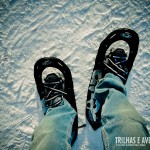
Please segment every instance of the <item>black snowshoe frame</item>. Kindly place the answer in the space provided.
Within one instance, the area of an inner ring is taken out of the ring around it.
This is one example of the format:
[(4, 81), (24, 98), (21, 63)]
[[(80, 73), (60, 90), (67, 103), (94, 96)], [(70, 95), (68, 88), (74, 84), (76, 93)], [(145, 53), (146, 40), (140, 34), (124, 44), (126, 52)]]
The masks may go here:
[[(70, 70), (66, 64), (64, 62), (57, 58), (53, 57), (44, 57), (46, 58), (42, 58), (37, 61), (34, 66), (34, 76), (37, 87), (38, 92), (41, 100), (42, 100), (45, 95), (44, 85), (42, 81), (42, 73), (45, 68), (49, 67), (53, 67), (61, 71), (64, 77), (64, 81), (65, 87), (64, 92), (67, 93), (64, 97), (70, 104), (75, 110), (77, 113), (77, 110), (75, 98), (73, 85), (72, 76)], [(72, 140), (71, 144), (73, 144), (75, 141), (77, 136), (78, 130), (78, 118), (76, 114), (76, 116), (73, 124), (72, 133)]]
[(130, 72), (135, 58), (138, 50), (139, 40), (138, 34), (134, 31), (130, 29), (122, 28), (123, 29), (119, 29), (112, 32), (104, 39), (100, 45), (95, 61), (94, 69), (93, 70), (90, 82), (88, 89), (87, 100), (86, 111), (86, 115), (87, 119), (91, 125), (94, 130), (99, 129), (97, 128), (101, 127), (101, 112), (102, 106), (104, 102), (99, 106), (97, 108), (96, 99), (93, 98), (95, 87), (97, 83), (98, 80), (96, 79), (100, 79), (102, 77), (102, 73), (101, 68), (103, 65), (104, 60), (106, 51), (107, 51), (111, 44), (117, 41), (122, 40), (126, 42), (129, 46), (130, 47), (128, 61), (127, 59), (126, 67), (128, 68), (128, 72)]

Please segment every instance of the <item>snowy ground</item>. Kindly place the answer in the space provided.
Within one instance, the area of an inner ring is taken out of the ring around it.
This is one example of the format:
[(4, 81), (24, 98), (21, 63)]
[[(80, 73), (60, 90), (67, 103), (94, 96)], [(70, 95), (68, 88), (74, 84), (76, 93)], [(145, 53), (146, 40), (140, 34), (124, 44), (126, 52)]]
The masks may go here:
[[(0, 117), (1, 121), (0, 126), (0, 149), (3, 150), (7, 149), (12, 150), (28, 149), (31, 142), (31, 136), (35, 128), (43, 117), (40, 108), (39, 97), (37, 92), (33, 74), (33, 67), (35, 63), (39, 58), (47, 56), (54, 56), (63, 60), (69, 67), (71, 69), (74, 82), (74, 86), (79, 115), (79, 126), (86, 122), (85, 117), (85, 107), (87, 90), (96, 54), (100, 43), (109, 33), (115, 29), (125, 27), (133, 29), (139, 34), (140, 40), (139, 51), (134, 64), (129, 80), (127, 84), (129, 101), (133, 104), (138, 112), (146, 119), (150, 122), (150, 91), (150, 45), (150, 0), (120, 0), (116, 1), (110, 0), (48, 0), (1, 0), (0, 3)], [(89, 125), (87, 127), (79, 130), (78, 138), (72, 149), (76, 149), (86, 150), (90, 149), (94, 150), (102, 148), (100, 129), (96, 132), (94, 132)]]

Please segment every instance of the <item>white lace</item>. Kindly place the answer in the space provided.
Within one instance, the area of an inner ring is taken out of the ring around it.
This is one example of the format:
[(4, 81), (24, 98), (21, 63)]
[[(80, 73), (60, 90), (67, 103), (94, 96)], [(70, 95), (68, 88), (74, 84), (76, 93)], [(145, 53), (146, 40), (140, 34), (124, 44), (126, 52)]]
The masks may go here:
[[(119, 64), (126, 62), (126, 57), (113, 56), (113, 58), (118, 59), (123, 59), (125, 60), (117, 61), (115, 64), (109, 57), (108, 59), (113, 66), (114, 66), (119, 70), (127, 75), (129, 73), (127, 72), (120, 67), (118, 66), (122, 66)], [(103, 62), (106, 67), (108, 68), (114, 73), (122, 79), (126, 81), (126, 78), (120, 74), (106, 63), (106, 61)]]
[[(48, 107), (55, 107), (59, 105), (60, 104), (61, 104), (63, 97), (63, 95), (67, 95), (67, 93), (63, 91), (56, 88), (60, 82), (52, 82), (50, 83), (55, 85), (52, 87), (47, 86), (48, 84), (49, 83), (44, 84), (44, 87), (48, 89), (49, 89), (49, 91), (46, 97), (45, 96), (45, 101), (48, 105)], [(59, 97), (61, 98), (56, 98)]]

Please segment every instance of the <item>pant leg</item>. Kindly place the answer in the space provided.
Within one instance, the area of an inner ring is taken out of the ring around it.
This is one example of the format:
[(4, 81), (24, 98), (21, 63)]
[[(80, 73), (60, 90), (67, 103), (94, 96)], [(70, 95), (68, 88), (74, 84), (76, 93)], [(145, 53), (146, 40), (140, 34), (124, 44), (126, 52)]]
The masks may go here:
[(33, 136), (33, 140), (31, 146), (30, 145), (30, 150), (70, 150), (71, 148), (71, 140), (72, 126), (74, 121), (75, 115), (76, 117), (76, 112), (66, 100), (64, 98), (64, 104), (60, 106), (53, 108), (49, 109), (47, 113), (44, 117), (42, 121), (34, 132)]
[[(149, 135), (148, 131), (146, 127), (147, 122), (142, 118), (134, 108), (127, 100), (126, 93), (126, 89), (120, 78), (110, 73), (105, 76), (105, 78), (100, 81), (97, 85), (95, 89), (95, 97), (97, 101), (101, 104), (104, 103), (103, 108), (102, 106), (101, 121), (103, 126), (102, 127), (102, 133), (104, 144), (105, 149), (111, 150), (115, 150), (120, 149), (118, 150), (125, 149), (129, 150), (132, 149), (146, 149), (150, 149), (149, 145), (140, 147), (138, 146), (117, 146), (117, 142), (124, 144), (129, 142), (127, 141), (130, 140), (130, 142), (137, 142), (140, 138), (140, 144), (143, 137), (148, 137)], [(124, 138), (127, 137), (126, 139)]]

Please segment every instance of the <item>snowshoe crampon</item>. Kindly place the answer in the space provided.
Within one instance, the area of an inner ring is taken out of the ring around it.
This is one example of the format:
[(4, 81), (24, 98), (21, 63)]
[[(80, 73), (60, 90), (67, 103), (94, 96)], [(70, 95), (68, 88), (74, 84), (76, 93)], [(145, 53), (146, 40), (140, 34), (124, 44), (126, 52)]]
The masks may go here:
[[(58, 69), (63, 74), (64, 78), (64, 92), (67, 93), (64, 97), (70, 104), (75, 110), (77, 112), (75, 97), (74, 93), (73, 86), (72, 76), (70, 70), (66, 64), (64, 62), (57, 58), (53, 57), (44, 57), (46, 58), (42, 58), (37, 61), (34, 66), (34, 76), (37, 87), (38, 92), (41, 100), (42, 100), (45, 95), (45, 91), (43, 82), (42, 81), (42, 74), (43, 70), (47, 68), (48, 67), (52, 67)], [(73, 144), (77, 136), (78, 130), (78, 118), (76, 114), (76, 116), (73, 124), (72, 133), (72, 140), (71, 144)]]
[(101, 112), (102, 106), (104, 102), (103, 101), (101, 105), (97, 103), (96, 98), (95, 100), (94, 95), (95, 87), (98, 82), (98, 80), (102, 78), (103, 76), (102, 67), (103, 69), (103, 63), (105, 59), (105, 56), (106, 52), (112, 43), (122, 40), (126, 42), (129, 46), (129, 55), (126, 64), (127, 69), (128, 67), (128, 71), (129, 73), (131, 69), (135, 58), (138, 50), (139, 40), (138, 34), (134, 31), (130, 29), (122, 28), (124, 29), (119, 29), (114, 31), (107, 36), (102, 42), (100, 45), (95, 61), (94, 69), (93, 70), (90, 82), (88, 89), (87, 99), (86, 110), (86, 115), (87, 119), (91, 125), (94, 130), (98, 129), (101, 125)]

